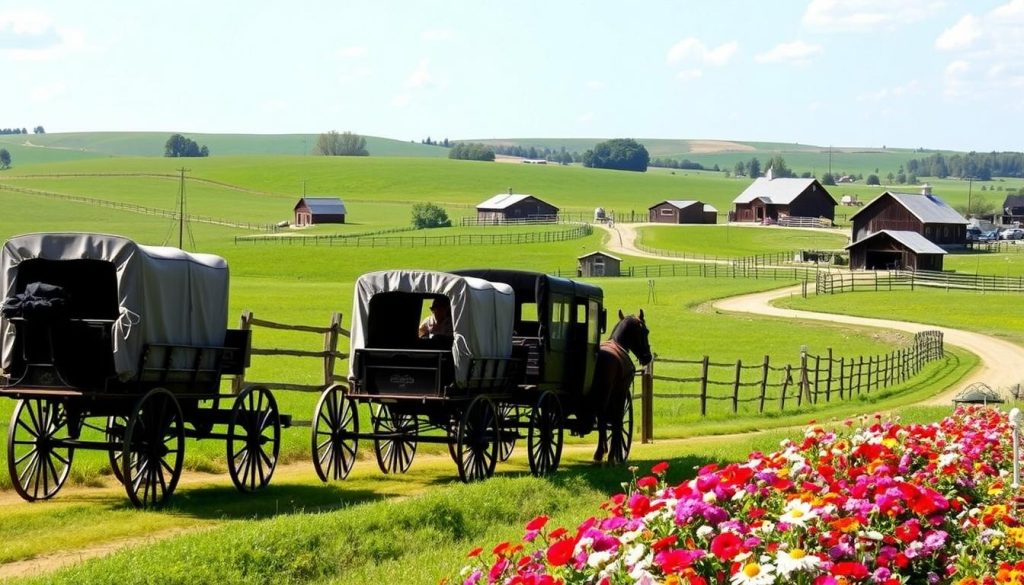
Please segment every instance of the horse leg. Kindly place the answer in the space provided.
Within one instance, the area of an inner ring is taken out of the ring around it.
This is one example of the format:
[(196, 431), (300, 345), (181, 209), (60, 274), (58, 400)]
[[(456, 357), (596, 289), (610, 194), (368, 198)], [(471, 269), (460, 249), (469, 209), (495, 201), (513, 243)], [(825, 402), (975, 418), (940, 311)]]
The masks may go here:
[(610, 446), (608, 454), (608, 463), (616, 465), (623, 463), (625, 459), (622, 431), (622, 420), (624, 416), (624, 406), (625, 396), (618, 388), (614, 388), (610, 393), (610, 398), (606, 412), (607, 424), (610, 435)]
[(603, 411), (598, 414), (597, 421), (597, 428), (598, 438), (597, 445), (593, 459), (595, 463), (601, 463), (603, 460), (608, 450), (606, 434), (606, 423)]

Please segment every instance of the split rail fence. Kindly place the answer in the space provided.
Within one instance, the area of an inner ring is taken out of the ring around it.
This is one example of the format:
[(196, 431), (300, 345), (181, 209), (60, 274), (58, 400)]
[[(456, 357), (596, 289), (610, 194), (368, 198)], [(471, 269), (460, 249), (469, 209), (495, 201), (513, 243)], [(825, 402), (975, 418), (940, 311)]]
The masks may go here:
[(537, 232), (482, 234), (459, 234), (443, 236), (346, 236), (342, 235), (322, 236), (283, 236), (258, 238), (236, 237), (234, 241), (236, 245), (249, 243), (256, 244), (278, 244), (306, 246), (370, 247), (393, 247), (406, 248), (448, 246), (546, 243), (576, 240), (593, 234), (593, 227), (587, 223), (567, 229)]
[(835, 294), (848, 292), (869, 291), (913, 290), (920, 287), (939, 288), (947, 290), (967, 290), (1005, 292), (1024, 292), (1024, 276), (1017, 277), (963, 274), (933, 271), (855, 271), (819, 272), (816, 276), (816, 294)]

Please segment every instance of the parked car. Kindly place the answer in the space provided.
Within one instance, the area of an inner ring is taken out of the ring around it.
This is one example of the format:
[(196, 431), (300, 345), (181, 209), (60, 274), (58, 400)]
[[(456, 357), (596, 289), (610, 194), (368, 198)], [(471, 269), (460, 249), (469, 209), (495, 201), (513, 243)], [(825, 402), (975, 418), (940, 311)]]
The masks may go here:
[(999, 232), (998, 238), (1001, 240), (1017, 240), (1024, 239), (1024, 228), (1007, 228)]
[(982, 231), (977, 240), (979, 242), (989, 242), (996, 241), (998, 238), (999, 231), (994, 229), (992, 230)]
[(969, 227), (966, 231), (966, 238), (968, 242), (975, 241), (979, 241), (982, 234), (982, 229), (975, 227)]

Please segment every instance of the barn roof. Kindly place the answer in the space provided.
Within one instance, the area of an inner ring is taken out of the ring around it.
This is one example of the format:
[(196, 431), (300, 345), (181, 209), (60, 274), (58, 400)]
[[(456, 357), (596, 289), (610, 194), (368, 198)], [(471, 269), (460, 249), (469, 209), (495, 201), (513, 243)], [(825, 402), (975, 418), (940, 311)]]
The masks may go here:
[(736, 198), (732, 203), (749, 203), (759, 198), (770, 204), (789, 204), (808, 188), (817, 181), (813, 178), (777, 178), (759, 177)]
[(869, 203), (863, 208), (851, 216), (851, 220), (858, 215), (864, 212), (886, 196), (891, 197), (917, 218), (924, 223), (961, 224), (965, 225), (969, 223), (965, 218), (935, 195), (924, 195), (909, 193), (887, 191)]
[(618, 257), (603, 251), (595, 251), (578, 257), (578, 260), (580, 260), (594, 256), (602, 256), (607, 257), (613, 259), (617, 261), (621, 261), (621, 258)]
[(680, 210), (690, 207), (690, 206), (700, 204), (704, 212), (717, 212), (717, 209), (708, 204), (702, 204), (702, 202), (694, 200), (665, 200), (649, 207), (650, 211), (664, 204), (668, 204)]
[(1008, 209), (1018, 207), (1024, 207), (1024, 195), (1010, 195), (1006, 197), (1003, 205), (1004, 209)]
[(897, 230), (881, 230), (846, 246), (847, 249), (860, 245), (883, 234), (887, 235), (903, 245), (910, 250), (919, 254), (946, 254), (946, 251), (927, 239), (918, 232)]
[(528, 194), (522, 194), (502, 193), (496, 195), (477, 205), (477, 210), (503, 210), (528, 198), (536, 198)]
[(299, 200), (296, 209), (304, 202), (312, 214), (316, 215), (323, 214), (347, 214), (346, 207), (339, 197), (304, 197)]

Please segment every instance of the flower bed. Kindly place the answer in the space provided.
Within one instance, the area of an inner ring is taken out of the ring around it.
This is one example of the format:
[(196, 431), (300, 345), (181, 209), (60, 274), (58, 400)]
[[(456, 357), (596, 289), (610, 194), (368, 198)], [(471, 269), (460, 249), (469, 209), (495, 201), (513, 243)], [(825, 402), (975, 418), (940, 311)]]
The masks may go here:
[(694, 479), (674, 485), (667, 483), (668, 463), (657, 464), (649, 474), (625, 483), (626, 492), (612, 496), (602, 507), (603, 513), (572, 529), (550, 529), (543, 515), (528, 523), (522, 543), (501, 543), (486, 555), (479, 547), (469, 553), (473, 560), (460, 577), (465, 584), (502, 583), (521, 585), (569, 583), (694, 585), (720, 583), (733, 585), (878, 583), (1024, 584), (1024, 531), (1018, 519), (1018, 499), (1010, 487), (1010, 427), (1006, 415), (993, 409), (963, 408), (941, 422), (928, 425), (906, 425), (878, 420), (867, 428), (836, 433), (814, 425), (806, 430), (802, 442), (785, 441), (778, 452), (751, 454), (746, 462), (701, 468)]

